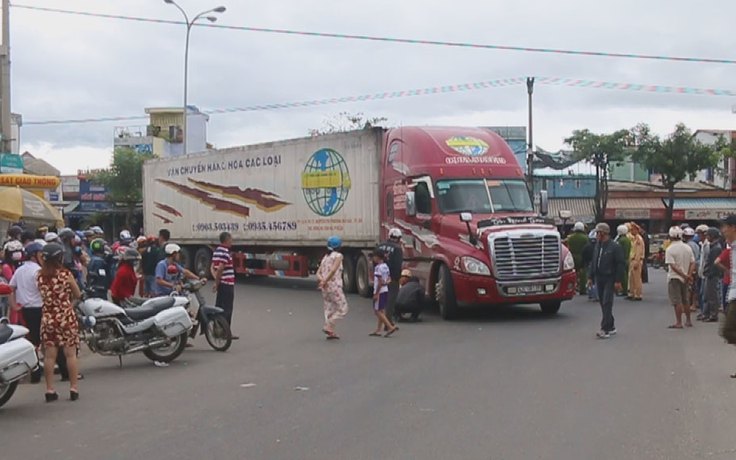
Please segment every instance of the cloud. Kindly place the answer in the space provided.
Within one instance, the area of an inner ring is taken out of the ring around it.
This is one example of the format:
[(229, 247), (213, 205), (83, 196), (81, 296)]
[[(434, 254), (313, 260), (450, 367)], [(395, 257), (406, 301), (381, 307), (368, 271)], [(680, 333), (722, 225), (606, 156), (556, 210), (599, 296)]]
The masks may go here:
[(76, 175), (79, 170), (98, 169), (109, 166), (111, 158), (111, 149), (89, 146), (67, 147), (59, 147), (49, 143), (31, 143), (21, 145), (21, 152), (29, 151), (36, 157), (45, 160), (59, 169), (62, 175)]
[[(729, 88), (734, 66), (568, 56), (290, 36), (195, 27), (191, 36), (189, 102), (204, 108), (226, 108), (344, 96), (531, 75), (681, 86)], [(405, 0), (375, 0), (369, 5), (353, 0), (255, 2), (242, 0), (221, 0), (229, 9), (221, 18), (221, 24), (242, 25), (538, 47), (712, 57), (731, 56), (730, 42), (722, 38), (736, 12), (736, 1), (719, 5), (718, 12), (680, 0), (662, 3), (627, 0), (605, 4), (575, 0), (541, 1)], [(34, 12), (16, 8), (12, 9), (13, 78), (13, 109), (27, 120), (59, 119), (119, 115), (144, 115), (144, 107), (181, 105), (184, 26), (162, 25)], [(369, 116), (387, 116), (391, 124), (429, 123), (526, 125), (526, 90), (521, 87), (275, 111), (212, 115), (208, 139), (217, 146), (231, 146), (305, 135), (309, 128), (319, 127), (324, 119), (342, 111), (362, 112)], [(559, 146), (572, 129), (586, 127), (607, 132), (644, 121), (665, 132), (679, 119), (694, 128), (731, 127), (733, 120), (728, 97), (661, 95), (538, 85), (535, 92), (535, 140), (547, 149)], [(34, 146), (44, 146), (56, 166), (67, 165), (60, 153), (96, 149), (107, 159), (115, 123), (23, 127), (23, 140)], [(84, 0), (36, 0), (34, 5), (89, 11), (173, 19), (181, 17), (174, 8), (153, 0), (100, 1)], [(196, 10), (202, 2), (180, 0), (185, 9)]]

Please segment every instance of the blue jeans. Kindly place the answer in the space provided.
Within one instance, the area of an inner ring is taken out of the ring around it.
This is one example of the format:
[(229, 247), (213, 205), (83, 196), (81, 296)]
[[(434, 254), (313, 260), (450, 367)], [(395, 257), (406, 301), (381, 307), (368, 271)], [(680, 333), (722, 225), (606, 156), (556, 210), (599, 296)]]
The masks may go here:
[(591, 300), (598, 300), (598, 292), (596, 284), (594, 282), (588, 290), (587, 295), (588, 293), (588, 299)]
[(148, 295), (154, 295), (154, 288), (156, 284), (155, 279), (156, 281), (156, 279), (155, 275), (145, 275), (144, 278), (144, 290), (147, 296)]

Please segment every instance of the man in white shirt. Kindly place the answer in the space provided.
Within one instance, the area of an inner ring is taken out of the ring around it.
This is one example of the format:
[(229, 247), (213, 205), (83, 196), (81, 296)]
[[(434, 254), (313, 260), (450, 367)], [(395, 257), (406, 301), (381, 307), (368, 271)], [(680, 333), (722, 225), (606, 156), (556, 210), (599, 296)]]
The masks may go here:
[(692, 327), (691, 315), (689, 304), (690, 290), (696, 268), (695, 259), (692, 249), (681, 240), (684, 231), (679, 227), (671, 227), (669, 231), (669, 237), (672, 242), (667, 249), (665, 255), (665, 262), (668, 266), (668, 293), (670, 301), (675, 308), (676, 323), (668, 327), (672, 329), (683, 329), (682, 317), (684, 312), (686, 320), (685, 326)]
[[(37, 275), (40, 270), (42, 262), (42, 253), (43, 245), (34, 242), (28, 245), (25, 249), (27, 260), (15, 272), (9, 284), (13, 291), (10, 296), (10, 307), (16, 311), (21, 310), (25, 323), (29, 330), (28, 339), (38, 348), (40, 344), (40, 335), (41, 317), (43, 302), (37, 283)], [(32, 376), (31, 380), (34, 384), (40, 381), (41, 373), (39, 368)]]
[(703, 273), (704, 269), (705, 261), (709, 255), (710, 245), (709, 241), (707, 240), (706, 233), (709, 227), (705, 224), (701, 224), (696, 227), (696, 232), (700, 246), (700, 251), (697, 270), (697, 282), (695, 285), (695, 298), (697, 301), (697, 308), (703, 315), (704, 309), (704, 286), (705, 282)]
[[(736, 345), (736, 250), (732, 250), (731, 255), (731, 262), (730, 266), (731, 274), (731, 283), (729, 287), (727, 297), (728, 307), (726, 319), (721, 330), (721, 336), (730, 344)], [(736, 242), (736, 215), (729, 215), (722, 222), (722, 233), (726, 240), (731, 244), (732, 248)], [(732, 378), (736, 378), (736, 373), (731, 375)]]

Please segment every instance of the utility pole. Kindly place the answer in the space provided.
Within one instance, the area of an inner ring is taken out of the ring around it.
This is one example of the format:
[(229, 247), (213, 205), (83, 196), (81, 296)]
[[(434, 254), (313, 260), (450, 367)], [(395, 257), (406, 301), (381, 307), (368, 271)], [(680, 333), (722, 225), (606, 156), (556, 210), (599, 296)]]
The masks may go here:
[(527, 166), (527, 178), (532, 201), (534, 201), (534, 186), (533, 165), (534, 157), (533, 150), (534, 152), (533, 133), (533, 95), (535, 79), (534, 77), (528, 77), (526, 81), (528, 97), (528, 131)]
[(0, 153), (11, 153), (11, 112), (10, 89), (10, 50), (9, 39), (10, 35), (9, 18), (9, 0), (2, 0), (2, 30), (0, 35), (2, 40), (0, 47), (0, 133), (2, 137), (0, 144)]

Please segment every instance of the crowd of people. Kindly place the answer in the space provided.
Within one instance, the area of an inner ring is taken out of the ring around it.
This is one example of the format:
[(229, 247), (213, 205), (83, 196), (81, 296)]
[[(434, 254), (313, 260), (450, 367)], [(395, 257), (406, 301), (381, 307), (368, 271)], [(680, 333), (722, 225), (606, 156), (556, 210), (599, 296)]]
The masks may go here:
[[(697, 313), (696, 319), (708, 323), (719, 323), (719, 315), (726, 315), (719, 332), (728, 344), (736, 344), (736, 253), (731, 251), (736, 237), (736, 214), (723, 219), (719, 228), (702, 224), (694, 228), (687, 224), (671, 227), (668, 232), (668, 239), (663, 246), (665, 266), (667, 270), (667, 296), (674, 310), (675, 320), (668, 328), (679, 329), (693, 327), (692, 314)], [(581, 295), (593, 290), (601, 306), (602, 316), (600, 329), (596, 334), (597, 338), (606, 339), (617, 333), (613, 312), (614, 296), (618, 294), (634, 301), (642, 300), (642, 269), (645, 264), (645, 249), (640, 227), (634, 223), (622, 225), (617, 228), (617, 236), (613, 238), (608, 224), (600, 223), (586, 236), (584, 224), (577, 222), (574, 228), (575, 232), (566, 240), (578, 270), (578, 288)]]
[[(79, 399), (78, 381), (83, 378), (77, 362), (80, 341), (78, 320), (73, 304), (84, 295), (109, 300), (119, 304), (134, 296), (155, 297), (168, 295), (179, 286), (183, 279), (200, 279), (197, 275), (184, 268), (179, 262), (181, 248), (170, 241), (170, 231), (161, 228), (157, 236), (141, 236), (134, 238), (129, 230), (123, 230), (115, 241), (106, 241), (102, 227), (93, 226), (83, 231), (75, 231), (69, 228), (52, 231), (47, 227), (39, 227), (33, 232), (15, 224), (8, 230), (0, 258), (0, 283), (10, 286), (10, 294), (0, 310), (0, 317), (7, 317), (11, 323), (25, 325), (29, 330), (28, 338), (37, 348), (42, 364), (31, 376), (31, 383), (39, 383), (43, 374), (46, 384), (45, 398), (48, 403), (59, 399), (54, 384), (55, 369), (58, 369), (62, 381), (70, 381), (70, 400)], [(217, 294), (217, 305), (224, 309), (228, 324), (232, 318), (234, 291), (234, 272), (229, 249), (232, 242), (231, 234), (224, 232), (220, 238), (220, 244), (214, 253), (211, 269), (215, 281), (213, 289)]]

